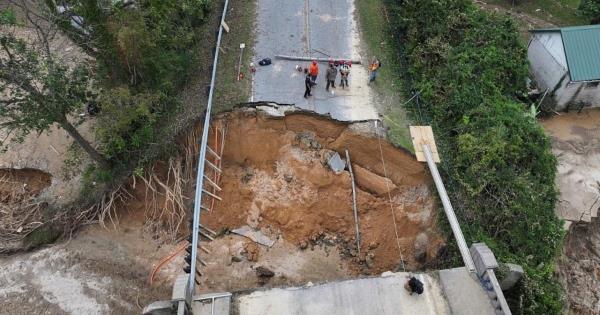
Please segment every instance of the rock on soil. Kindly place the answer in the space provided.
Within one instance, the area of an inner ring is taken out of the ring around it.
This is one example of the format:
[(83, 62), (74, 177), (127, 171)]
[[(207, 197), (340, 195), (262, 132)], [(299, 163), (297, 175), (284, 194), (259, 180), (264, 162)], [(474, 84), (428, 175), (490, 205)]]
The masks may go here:
[(353, 170), (355, 174), (356, 184), (362, 189), (368, 192), (381, 196), (397, 188), (397, 186), (390, 180), (382, 176), (380, 176), (364, 168), (359, 165), (353, 165)]
[(255, 270), (258, 276), (261, 277), (269, 278), (274, 276), (275, 274), (274, 272), (267, 268), (262, 266), (258, 266), (260, 267), (256, 267)]

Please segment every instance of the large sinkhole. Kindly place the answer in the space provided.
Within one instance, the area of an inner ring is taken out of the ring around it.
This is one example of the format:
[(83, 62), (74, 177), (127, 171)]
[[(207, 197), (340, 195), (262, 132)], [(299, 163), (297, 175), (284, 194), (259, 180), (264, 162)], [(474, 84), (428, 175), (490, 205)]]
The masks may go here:
[[(274, 117), (254, 109), (242, 109), (216, 117), (212, 124), (226, 127), (219, 195), (222, 200), (212, 203), (212, 212), (202, 212), (201, 223), (220, 235), (212, 241), (202, 243), (209, 253), (198, 251), (205, 265), (201, 265), (200, 291), (232, 291), (258, 287), (294, 285), (373, 275), (390, 270), (421, 270), (435, 261), (445, 246), (437, 228), (435, 203), (430, 191), (431, 179), (424, 165), (418, 162), (410, 152), (397, 148), (368, 131), (372, 123), (350, 125), (307, 113), (289, 113), (282, 117)], [(347, 169), (336, 174), (327, 164), (329, 157), (336, 152), (344, 158), (346, 149), (350, 154), (357, 186), (357, 204), (361, 237), (360, 255), (356, 246), (351, 177)], [(227, 232), (245, 225), (274, 241), (271, 247), (258, 244), (247, 238)], [(130, 201), (128, 208), (146, 208), (146, 213), (157, 210), (148, 210), (148, 189), (139, 183), (132, 193), (137, 201)], [(197, 152), (197, 140), (201, 129), (198, 125), (194, 131), (179, 138), (182, 145), (195, 146), (182, 151)], [(166, 171), (174, 162), (155, 164), (155, 170), (167, 185), (172, 185), (175, 172)], [(257, 276), (257, 266), (266, 268), (275, 273), (273, 277)], [(185, 191), (188, 217), (193, 193), (192, 184)], [(177, 222), (183, 236), (188, 232), (186, 220)], [(166, 195), (158, 199), (159, 208), (170, 203)], [(183, 265), (183, 258), (176, 258), (177, 264)], [(192, 164), (185, 159), (181, 159), (180, 164)], [(187, 182), (193, 182), (193, 176), (187, 175)], [(382, 151), (385, 163), (385, 173), (381, 157)]]

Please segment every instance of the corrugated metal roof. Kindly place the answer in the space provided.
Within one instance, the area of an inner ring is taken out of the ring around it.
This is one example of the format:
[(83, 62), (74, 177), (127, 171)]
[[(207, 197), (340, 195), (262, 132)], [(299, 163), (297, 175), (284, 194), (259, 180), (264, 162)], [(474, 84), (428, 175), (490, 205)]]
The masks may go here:
[(534, 30), (534, 32), (547, 32), (560, 31), (568, 65), (571, 81), (589, 81), (600, 80), (600, 25), (590, 25), (586, 26), (567, 27), (563, 28)]

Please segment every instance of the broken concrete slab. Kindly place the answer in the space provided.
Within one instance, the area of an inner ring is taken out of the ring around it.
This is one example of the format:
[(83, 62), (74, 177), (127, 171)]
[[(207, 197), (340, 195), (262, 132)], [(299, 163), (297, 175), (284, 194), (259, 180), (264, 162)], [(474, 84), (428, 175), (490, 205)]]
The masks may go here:
[(246, 225), (239, 228), (231, 231), (232, 233), (240, 235), (246, 237), (259, 244), (270, 247), (276, 242), (264, 235), (261, 231), (257, 231)]
[(175, 306), (174, 306), (176, 302), (168, 301), (156, 301), (145, 307), (142, 312), (143, 315), (172, 315), (174, 310)]
[(391, 180), (384, 177), (378, 175), (354, 163), (353, 168), (355, 175), (357, 185), (362, 189), (371, 193), (378, 195), (382, 195), (387, 193), (397, 188), (397, 187)]
[(444, 270), (439, 270), (439, 276), (440, 282), (449, 304), (452, 314), (471, 315), (494, 315), (496, 314), (492, 306), (491, 301), (486, 293), (483, 289), (476, 275), (469, 273), (465, 267)]
[(340, 155), (336, 152), (331, 155), (327, 161), (327, 163), (333, 172), (337, 174), (341, 174), (344, 170), (346, 167), (346, 163), (345, 161), (341, 159)]
[(523, 268), (519, 265), (510, 263), (506, 263), (505, 266), (509, 268), (508, 269), (506, 276), (500, 281), (500, 286), (503, 291), (505, 291), (511, 288), (520, 280), (524, 273), (524, 272)]
[[(259, 291), (237, 297), (236, 310), (241, 315), (276, 314), (300, 314), (321, 315), (342, 314), (346, 315), (379, 314), (420, 314), (425, 315), (451, 314), (443, 293), (435, 278), (425, 274), (414, 275), (425, 284), (425, 292), (421, 295), (411, 295), (403, 288), (409, 273), (396, 273), (384, 278), (374, 278), (350, 280), (323, 284), (306, 287), (297, 287)], [(484, 312), (479, 314), (488, 314)]]

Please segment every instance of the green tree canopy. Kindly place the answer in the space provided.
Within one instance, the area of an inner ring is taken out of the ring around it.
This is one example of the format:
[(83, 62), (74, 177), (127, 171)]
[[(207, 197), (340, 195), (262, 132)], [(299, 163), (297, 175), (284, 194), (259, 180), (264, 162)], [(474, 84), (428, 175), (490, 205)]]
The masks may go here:
[(86, 104), (94, 101), (96, 95), (91, 91), (92, 81), (92, 75), (90, 67), (78, 66), (70, 68), (62, 63), (46, 50), (40, 49), (34, 45), (16, 36), (9, 30), (14, 21), (3, 20), (3, 31), (0, 35), (0, 128), (5, 129), (12, 140), (21, 140), (30, 133), (47, 131), (52, 125), (57, 124), (71, 135), (76, 142), (87, 152), (94, 161), (106, 166), (106, 161), (77, 130), (69, 118), (75, 110), (85, 108)]

